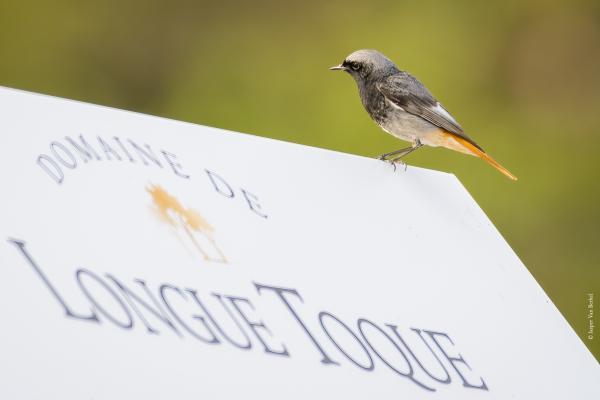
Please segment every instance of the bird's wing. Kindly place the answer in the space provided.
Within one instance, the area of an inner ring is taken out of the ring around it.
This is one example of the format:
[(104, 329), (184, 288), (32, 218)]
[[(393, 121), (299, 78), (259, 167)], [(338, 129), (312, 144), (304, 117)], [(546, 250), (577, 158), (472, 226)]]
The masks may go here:
[(458, 123), (433, 96), (421, 82), (411, 75), (405, 72), (400, 73), (390, 76), (376, 83), (376, 87), (384, 97), (398, 107), (409, 113), (422, 118), (434, 125), (459, 137), (464, 139), (478, 148), (483, 151), (483, 149), (478, 145), (466, 134)]

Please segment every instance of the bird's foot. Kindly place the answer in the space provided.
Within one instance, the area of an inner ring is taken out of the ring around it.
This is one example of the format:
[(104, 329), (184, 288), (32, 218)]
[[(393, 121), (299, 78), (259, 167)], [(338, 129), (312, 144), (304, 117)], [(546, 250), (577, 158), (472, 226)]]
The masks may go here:
[(397, 166), (399, 165), (402, 167), (404, 167), (404, 171), (408, 170), (407, 169), (407, 164), (400, 160), (388, 159), (384, 161), (392, 165), (393, 167), (394, 172), (396, 172)]

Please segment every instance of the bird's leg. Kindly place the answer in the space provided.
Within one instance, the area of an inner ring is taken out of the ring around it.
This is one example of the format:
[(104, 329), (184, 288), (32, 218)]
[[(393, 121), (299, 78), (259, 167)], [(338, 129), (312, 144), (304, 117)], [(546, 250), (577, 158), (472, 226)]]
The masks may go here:
[(388, 159), (386, 157), (386, 161), (388, 161), (393, 164), (398, 161), (405, 156), (423, 146), (419, 139), (416, 139), (415, 142), (412, 147), (405, 149), (403, 149), (403, 151), (396, 153), (395, 157)]
[(412, 147), (403, 148), (398, 150), (383, 154), (380, 157), (379, 155), (379, 160), (381, 160), (386, 161), (390, 156), (394, 156), (400, 154), (405, 155), (407, 151), (408, 152), (412, 151), (414, 146), (410, 146)]
[(391, 156), (396, 156), (392, 159), (397, 160), (405, 156), (410, 153), (419, 148), (423, 145), (418, 138), (417, 138), (413, 144), (412, 146), (394, 151), (389, 153), (382, 154), (379, 158), (380, 160), (384, 160), (384, 161), (388, 160)]

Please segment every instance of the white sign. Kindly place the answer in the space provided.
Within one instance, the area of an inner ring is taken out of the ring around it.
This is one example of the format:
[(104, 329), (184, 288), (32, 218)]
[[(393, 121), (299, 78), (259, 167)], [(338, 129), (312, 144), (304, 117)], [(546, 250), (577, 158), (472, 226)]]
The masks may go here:
[(1, 167), (2, 199), (0, 211), (0, 399), (132, 399), (136, 398), (271, 399), (341, 398), (522, 399), (600, 399), (600, 367), (485, 215), (453, 175), (411, 167), (405, 171), (376, 160), (9, 89), (0, 89)]

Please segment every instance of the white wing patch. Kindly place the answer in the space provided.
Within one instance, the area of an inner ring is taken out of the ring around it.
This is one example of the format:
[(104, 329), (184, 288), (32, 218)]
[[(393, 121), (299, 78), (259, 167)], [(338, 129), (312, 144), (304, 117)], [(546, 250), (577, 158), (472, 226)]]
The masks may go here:
[(438, 114), (441, 115), (450, 121), (459, 126), (458, 122), (454, 119), (450, 113), (440, 104), (442, 103), (437, 102), (435, 108), (432, 109)]
[(398, 109), (402, 111), (406, 111), (405, 110), (394, 102), (390, 100), (386, 97), (384, 96), (387, 103), (393, 107), (393, 108)]

